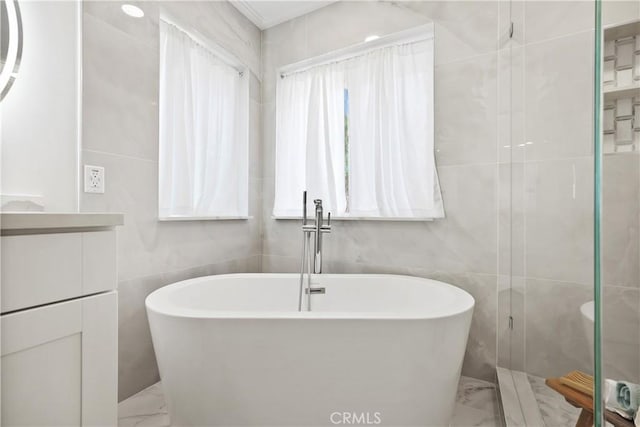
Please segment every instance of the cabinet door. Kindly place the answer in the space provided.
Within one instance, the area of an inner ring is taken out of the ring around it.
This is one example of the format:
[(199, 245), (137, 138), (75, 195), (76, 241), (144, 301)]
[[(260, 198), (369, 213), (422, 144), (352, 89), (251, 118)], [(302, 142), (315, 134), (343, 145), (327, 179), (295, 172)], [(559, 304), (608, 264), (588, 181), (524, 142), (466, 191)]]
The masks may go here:
[(60, 425), (69, 426), (90, 425), (113, 426), (117, 424), (117, 296), (115, 291), (103, 294), (5, 315), (0, 318), (2, 334), (1, 361), (1, 388), (2, 426), (45, 426)]

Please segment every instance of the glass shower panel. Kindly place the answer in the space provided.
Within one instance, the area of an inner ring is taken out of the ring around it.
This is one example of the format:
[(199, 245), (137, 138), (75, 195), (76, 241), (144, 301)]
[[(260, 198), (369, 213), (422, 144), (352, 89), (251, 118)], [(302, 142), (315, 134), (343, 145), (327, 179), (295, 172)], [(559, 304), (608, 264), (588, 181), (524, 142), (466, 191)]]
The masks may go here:
[[(510, 36), (500, 38), (499, 71), (499, 126), (500, 180), (499, 255), (500, 275), (498, 305), (499, 310), (498, 367), (509, 369), (516, 385), (524, 419), (527, 424), (538, 415), (548, 425), (575, 424), (581, 410), (566, 403), (563, 397), (545, 384), (545, 380), (562, 376), (577, 370), (593, 376), (593, 325), (583, 316), (594, 299), (594, 153), (595, 1), (512, 1), (502, 5), (501, 29), (508, 31)], [(551, 397), (559, 409), (539, 406)], [(519, 379), (527, 383), (518, 385)]]
[[(592, 148), (593, 62), (593, 2), (534, 2), (510, 2), (506, 14), (513, 25), (513, 36), (504, 44), (499, 59), (501, 115), (499, 149), (501, 156), (500, 204), (502, 208), (500, 250), (505, 306), (499, 316), (511, 325), (510, 339), (500, 343), (499, 365), (543, 378), (558, 376), (575, 369), (592, 372), (588, 354), (588, 338), (582, 331), (580, 305), (592, 299), (593, 269), (593, 152)], [(552, 20), (560, 21), (572, 15), (573, 27), (549, 25)]]
[[(580, 308), (593, 298), (593, 158), (594, 1), (584, 2), (536, 2), (525, 5), (525, 43), (523, 49), (523, 105), (524, 110), (522, 139), (517, 143), (522, 155), (523, 175), (521, 189), (523, 201), (523, 278), (525, 290), (525, 372), (536, 381), (562, 376), (576, 369), (592, 375), (589, 339), (584, 332)], [(561, 17), (572, 24), (549, 28), (549, 21)]]

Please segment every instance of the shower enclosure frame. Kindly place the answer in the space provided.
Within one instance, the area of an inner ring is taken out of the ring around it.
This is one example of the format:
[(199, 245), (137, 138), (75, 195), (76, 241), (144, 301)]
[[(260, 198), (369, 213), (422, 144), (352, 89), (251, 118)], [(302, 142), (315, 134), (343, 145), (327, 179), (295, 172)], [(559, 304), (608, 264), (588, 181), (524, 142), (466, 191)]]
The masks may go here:
[(594, 427), (600, 427), (605, 425), (604, 404), (602, 397), (602, 347), (602, 330), (601, 326), (602, 312), (602, 294), (601, 249), (602, 185), (602, 145), (601, 141), (602, 115), (602, 58), (601, 54), (603, 40), (602, 17), (602, 0), (594, 0), (595, 15), (594, 58), (594, 101), (593, 105), (594, 173), (594, 309), (594, 394), (593, 398), (594, 408)]

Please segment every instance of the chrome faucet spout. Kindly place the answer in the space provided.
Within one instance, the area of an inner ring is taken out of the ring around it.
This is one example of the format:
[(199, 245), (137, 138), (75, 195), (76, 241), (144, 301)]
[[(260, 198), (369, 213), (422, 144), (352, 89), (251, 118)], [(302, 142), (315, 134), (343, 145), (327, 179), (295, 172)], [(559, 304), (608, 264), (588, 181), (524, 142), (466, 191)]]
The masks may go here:
[(322, 200), (318, 199), (314, 199), (315, 209), (315, 236), (314, 259), (314, 274), (320, 274), (322, 271), (322, 239), (323, 213)]

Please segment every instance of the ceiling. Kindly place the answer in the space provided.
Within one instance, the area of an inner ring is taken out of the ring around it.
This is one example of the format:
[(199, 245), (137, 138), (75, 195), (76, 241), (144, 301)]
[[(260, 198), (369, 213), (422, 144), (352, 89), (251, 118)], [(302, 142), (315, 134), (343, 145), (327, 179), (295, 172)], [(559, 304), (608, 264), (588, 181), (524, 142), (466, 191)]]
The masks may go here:
[(279, 1), (241, 0), (231, 0), (231, 4), (250, 20), (258, 27), (263, 30), (274, 26), (286, 21), (306, 14), (335, 2), (336, 0), (290, 1), (283, 0)]

